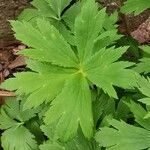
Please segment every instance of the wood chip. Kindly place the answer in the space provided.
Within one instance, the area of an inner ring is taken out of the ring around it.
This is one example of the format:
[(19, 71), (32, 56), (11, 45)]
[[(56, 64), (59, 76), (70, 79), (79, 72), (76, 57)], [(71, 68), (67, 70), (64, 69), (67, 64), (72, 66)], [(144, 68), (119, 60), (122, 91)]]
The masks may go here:
[(18, 56), (15, 60), (10, 63), (12, 64), (9, 64), (8, 68), (11, 69), (13, 69), (21, 66), (25, 66), (26, 65), (25, 61), (25, 57), (23, 56)]

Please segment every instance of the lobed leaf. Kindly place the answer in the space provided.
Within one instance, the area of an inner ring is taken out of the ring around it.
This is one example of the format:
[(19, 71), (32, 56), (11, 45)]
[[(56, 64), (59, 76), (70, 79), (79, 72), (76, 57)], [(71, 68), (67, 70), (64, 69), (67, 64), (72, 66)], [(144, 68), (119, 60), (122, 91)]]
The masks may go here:
[(93, 133), (92, 127), (93, 129), (92, 105), (91, 107), (91, 95), (88, 84), (85, 78), (83, 77), (79, 74), (80, 75), (75, 75), (71, 77), (70, 78), (65, 85), (64, 89), (62, 91), (56, 98), (52, 103), (52, 107), (47, 111), (45, 119), (46, 124), (52, 124), (56, 122), (54, 121), (58, 121), (56, 125), (56, 130), (57, 134), (61, 137), (63, 137), (64, 142), (65, 141), (69, 139), (69, 137), (74, 137), (77, 131), (79, 125), (80, 125), (84, 134), (86, 138), (91, 138), (91, 137)]
[[(30, 24), (31, 23), (25, 22), (14, 21), (10, 24), (13, 26), (13, 30), (17, 33), (15, 35), (17, 39), (21, 40), (24, 43), (33, 48), (32, 52), (28, 51), (25, 50), (25, 55), (31, 58), (35, 58), (41, 61), (51, 62), (51, 63), (62, 66), (67, 67), (75, 67), (77, 62), (77, 59), (74, 53), (67, 42), (64, 39), (59, 33), (58, 30), (47, 21), (42, 19), (38, 20), (37, 21), (37, 25), (39, 29), (37, 29)], [(44, 25), (44, 29), (43, 27)]]
[(134, 125), (129, 125), (122, 121), (121, 122), (114, 119), (112, 120), (110, 120), (109, 123), (113, 128), (108, 127), (104, 127), (100, 129), (100, 130), (96, 135), (96, 140), (101, 146), (106, 147), (107, 150), (141, 150), (145, 149), (150, 148), (150, 131), (142, 128), (133, 126)]

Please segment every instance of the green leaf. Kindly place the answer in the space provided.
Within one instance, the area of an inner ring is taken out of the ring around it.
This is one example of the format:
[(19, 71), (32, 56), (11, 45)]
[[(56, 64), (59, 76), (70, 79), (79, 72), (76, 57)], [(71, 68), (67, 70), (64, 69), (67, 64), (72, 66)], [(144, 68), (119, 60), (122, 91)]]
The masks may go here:
[[(37, 20), (37, 25), (39, 29), (37, 29), (27, 22), (23, 22), (15, 21), (11, 22), (12, 27), (13, 25), (13, 29), (16, 33), (15, 35), (17, 39), (21, 40), (24, 43), (33, 48), (34, 48), (31, 52), (26, 50), (21, 53), (24, 54), (24, 55), (32, 58), (37, 59), (41, 61), (45, 61), (50, 62), (54, 64), (60, 65), (66, 67), (75, 67), (77, 62), (77, 59), (73, 51), (64, 39), (59, 33), (55, 27), (51, 25), (50, 24), (49, 22), (42, 19), (38, 19), (40, 20)], [(43, 27), (44, 25), (44, 29)]]
[(124, 103), (130, 102), (131, 99), (132, 101), (131, 97), (127, 96), (125, 96), (121, 98), (117, 106), (116, 113), (116, 117), (117, 119), (121, 119), (125, 121), (127, 121), (129, 112), (130, 112), (130, 111), (129, 107)]
[(29, 111), (29, 109), (24, 111), (23, 108), (24, 103), (26, 99), (25, 100), (26, 96), (23, 100), (23, 98), (17, 98), (19, 99), (13, 98), (7, 98), (5, 103), (6, 104), (2, 106), (1, 110), (0, 121), (1, 119), (0, 125), (3, 129), (4, 128), (8, 126), (6, 125), (7, 123), (9, 128), (9, 122), (12, 123), (12, 126), (16, 124), (17, 123), (16, 120), (20, 121), (21, 122), (25, 122), (36, 116), (36, 115), (40, 110), (39, 108), (35, 109), (30, 109)]
[(110, 115), (110, 114), (114, 114), (115, 112), (115, 102), (113, 98), (111, 98), (107, 95), (103, 93), (93, 102), (93, 113), (95, 124), (97, 127), (97, 122), (99, 119), (103, 119), (104, 117)]
[(50, 139), (41, 145), (40, 148), (41, 150), (52, 149), (52, 148), (58, 150), (86, 150), (84, 149), (89, 150), (97, 150), (95, 149), (99, 147), (98, 146), (94, 140), (89, 141), (89, 140), (86, 139), (80, 130), (79, 131), (75, 138), (72, 139), (65, 143), (60, 142), (55, 139), (51, 139), (51, 138), (53, 135), (51, 134), (53, 130), (51, 130), (53, 129), (49, 127), (51, 126), (43, 126), (42, 129), (44, 131), (45, 135), (49, 137)]
[(53, 10), (57, 15), (60, 19), (61, 15), (61, 14), (65, 7), (68, 6), (71, 1), (72, 0), (44, 0), (48, 2), (46, 3), (50, 3), (49, 4)]
[(52, 107), (47, 111), (45, 119), (46, 124), (52, 124), (56, 121), (58, 120), (57, 124), (56, 125), (56, 131), (59, 136), (62, 137), (64, 141), (68, 140), (69, 137), (73, 137), (76, 133), (79, 125), (79, 123), (81, 127), (84, 134), (86, 138), (91, 138), (93, 131), (92, 132), (93, 124), (92, 110), (91, 101), (91, 95), (88, 84), (85, 78), (79, 74), (71, 77), (70, 78), (65, 85), (64, 89), (62, 91), (56, 98), (52, 103)]
[(143, 98), (139, 100), (141, 102), (149, 106), (150, 106), (150, 98), (149, 97), (147, 98)]
[[(0, 86), (3, 87), (3, 88), (11, 90), (16, 90), (16, 93), (20, 95), (23, 94), (29, 95), (24, 105), (25, 110), (26, 109), (28, 108), (36, 107), (45, 102), (47, 103), (48, 102), (53, 100), (59, 93), (63, 87), (65, 82), (65, 81), (69, 75), (69, 72), (68, 74), (64, 72), (62, 73), (58, 71), (58, 74), (54, 69), (54, 73), (51, 69), (49, 64), (49, 71), (49, 72), (42, 73), (41, 71), (36, 73), (35, 72), (31, 72), (17, 73), (15, 76), (15, 78), (11, 78), (9, 79)], [(44, 66), (48, 67), (48, 66), (44, 65), (43, 64), (43, 68)], [(36, 69), (33, 70), (37, 70), (37, 67)], [(51, 70), (52, 72), (52, 73), (50, 72)], [(32, 82), (32, 87), (31, 85)], [(20, 85), (21, 83), (21, 87)], [(57, 70), (57, 67), (56, 68)], [(46, 68), (45, 69), (46, 71)]]
[[(150, 90), (149, 92), (150, 86), (150, 80), (148, 77), (147, 79), (143, 77), (139, 76), (138, 79), (138, 81), (139, 87), (138, 87), (142, 94), (146, 96), (146, 97), (140, 99), (139, 101), (147, 105), (147, 107), (150, 106)], [(145, 116), (144, 118), (150, 118), (150, 112), (148, 112)]]
[(37, 18), (50, 18), (48, 19), (52, 18), (57, 19), (57, 14), (53, 11), (51, 7), (46, 1), (47, 0), (33, 0), (31, 4), (32, 4), (34, 8), (30, 8), (24, 9), (21, 13), (18, 18), (20, 22), (21, 21), (28, 21), (34, 24), (35, 23)]
[(141, 60), (140, 58), (140, 63), (138, 63), (136, 67), (133, 69), (139, 73), (143, 73), (146, 74), (150, 72), (150, 58), (142, 58)]
[[(48, 19), (53, 22), (52, 19), (56, 20), (61, 22), (62, 16), (61, 16), (64, 9), (70, 4), (71, 0), (33, 0), (31, 3), (34, 8), (29, 9), (25, 9), (21, 14), (20, 16), (19, 14), (19, 20), (26, 20), (26, 22), (28, 17), (28, 21), (32, 20), (34, 17), (39, 18), (43, 18), (43, 17)], [(32, 12), (34, 13), (31, 13)]]
[(25, 127), (21, 126), (18, 126), (20, 127), (13, 127), (3, 132), (1, 139), (2, 141), (2, 146), (4, 149), (5, 150), (36, 150), (38, 149), (35, 139), (34, 141), (34, 137)]
[(116, 10), (114, 13), (110, 15), (106, 14), (105, 19), (105, 21), (103, 23), (103, 28), (106, 30), (103, 30), (103, 32), (111, 30), (116, 29), (116, 31), (117, 31), (116, 27), (117, 28), (116, 22), (118, 21), (118, 14)]
[(81, 10), (81, 12), (77, 17), (75, 21), (75, 32), (76, 42), (78, 49), (79, 56), (81, 63), (89, 57), (92, 53), (93, 48), (94, 44), (94, 41), (98, 35), (102, 27), (102, 23), (104, 22), (105, 14), (105, 9), (103, 9), (100, 11), (98, 11), (98, 9), (97, 5), (94, 0), (87, 0), (87, 2), (83, 6)]
[(37, 143), (36, 143), (34, 135), (31, 134), (28, 129), (23, 126), (27, 121), (35, 116), (38, 110), (38, 109), (36, 110), (32, 109), (24, 111), (22, 109), (22, 105), (24, 101), (24, 100), (21, 101), (14, 98), (10, 98), (6, 100), (5, 104), (1, 107), (0, 122), (0, 129), (2, 129), (4, 130), (1, 137), (2, 146), (4, 150), (37, 150)]
[(139, 87), (138, 87), (142, 94), (148, 97), (149, 99), (150, 97), (150, 78), (147, 77), (147, 79), (143, 77), (139, 76), (138, 79), (138, 83)]
[(127, 14), (134, 12), (135, 15), (138, 15), (139, 14), (150, 7), (150, 0), (127, 0), (127, 3), (126, 1), (124, 5), (121, 9), (121, 11), (124, 13), (129, 13)]
[(1, 109), (0, 120), (0, 129), (7, 129), (17, 125), (17, 122), (16, 121), (11, 119), (6, 113), (3, 109)]
[(19, 21), (27, 21), (31, 23), (32, 25), (36, 27), (37, 26), (36, 23), (38, 18), (43, 19), (43, 18), (48, 21), (57, 28), (62, 35), (67, 41), (73, 45), (75, 45), (74, 42), (72, 34), (73, 33), (69, 32), (74, 30), (72, 29), (74, 24), (75, 18), (79, 13), (82, 5), (82, 2), (75, 3), (75, 4), (70, 7), (72, 8), (67, 8), (67, 7), (71, 1), (72, 0), (33, 0), (31, 4), (35, 7), (33, 8), (25, 9), (19, 16)]
[(21, 20), (33, 22), (34, 24), (35, 19), (36, 19), (40, 16), (40, 12), (38, 10), (30, 8), (23, 10), (21, 14), (19, 15), (18, 20), (20, 20), (21, 22)]
[[(148, 74), (150, 71), (150, 57), (145, 57), (141, 58), (139, 63), (135, 65), (137, 66), (134, 68), (133, 69), (139, 73), (141, 73)], [(142, 46), (140, 47), (145, 53), (150, 54), (150, 46)]]
[(38, 9), (36, 10), (38, 10), (40, 15), (46, 17), (56, 18), (57, 17), (57, 13), (53, 10), (51, 6), (53, 4), (49, 5), (48, 0), (33, 0), (31, 4), (36, 8)]
[(130, 69), (125, 69), (133, 65), (134, 64), (130, 62), (126, 62), (120, 61), (116, 62), (122, 55), (125, 51), (126, 51), (127, 47), (123, 47), (115, 49), (112, 47), (113, 48), (106, 49), (102, 49), (100, 50), (87, 61), (84, 65), (84, 70), (86, 75), (89, 80), (99, 87), (103, 89), (103, 91), (109, 95), (111, 97), (117, 98), (117, 95), (115, 90), (113, 86), (116, 86), (124, 88), (130, 89), (137, 85), (136, 83), (136, 79), (135, 77), (136, 73)]
[(94, 48), (94, 52), (96, 52), (103, 48), (113, 44), (119, 39), (123, 36), (121, 35), (120, 35), (116, 32), (118, 32), (117, 29), (111, 29), (113, 30), (109, 30), (102, 33), (95, 39), (95, 44), (93, 50)]
[[(39, 117), (35, 117), (31, 119), (27, 122), (26, 123), (25, 125), (28, 130), (35, 136), (35, 140), (36, 140), (38, 144), (42, 144), (45, 140), (45, 137), (41, 129), (40, 130), (40, 125), (43, 124), (43, 121), (38, 118)], [(40, 112), (41, 114), (41, 111)]]
[(73, 5), (66, 11), (62, 17), (64, 21), (65, 21), (67, 25), (71, 30), (72, 31), (74, 31), (74, 25), (76, 17), (78, 16), (81, 11), (82, 6), (83, 2), (82, 0), (82, 2), (78, 2)]
[(131, 111), (134, 115), (135, 119), (135, 121), (143, 127), (148, 130), (150, 130), (150, 118), (144, 118), (147, 114), (147, 112), (141, 105), (136, 103), (132, 101), (130, 103), (126, 103), (128, 107), (129, 107)]
[(55, 142), (56, 143), (49, 143), (51, 142), (47, 143), (49, 142), (45, 143), (42, 145), (40, 145), (40, 150), (66, 150), (64, 147)]
[(101, 128), (99, 132), (96, 135), (96, 140), (101, 146), (106, 147), (107, 150), (141, 150), (145, 149), (150, 148), (150, 131), (146, 130), (142, 128), (137, 127), (130, 125), (129, 125), (122, 121), (121, 122), (116, 120), (110, 120), (109, 123), (113, 128), (107, 127)]

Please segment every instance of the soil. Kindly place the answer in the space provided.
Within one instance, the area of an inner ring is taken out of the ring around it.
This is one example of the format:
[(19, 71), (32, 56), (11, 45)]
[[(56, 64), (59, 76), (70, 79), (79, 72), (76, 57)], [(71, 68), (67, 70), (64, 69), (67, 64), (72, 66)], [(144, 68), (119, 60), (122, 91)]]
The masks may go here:
[(0, 34), (1, 32), (0, 37), (0, 49), (4, 49), (2, 48), (9, 46), (7, 45), (12, 45), (16, 42), (13, 37), (8, 20), (14, 20), (19, 15), (21, 11), (29, 5), (29, 4), (28, 0), (0, 0)]

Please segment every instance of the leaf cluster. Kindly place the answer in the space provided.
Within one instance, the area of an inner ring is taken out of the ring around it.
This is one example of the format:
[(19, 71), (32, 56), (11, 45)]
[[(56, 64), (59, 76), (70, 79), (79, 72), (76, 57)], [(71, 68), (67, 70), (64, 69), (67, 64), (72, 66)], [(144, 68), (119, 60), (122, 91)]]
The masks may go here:
[[(23, 11), (17, 21), (11, 21), (11, 25), (16, 38), (28, 46), (28, 48), (18, 52), (27, 58), (27, 70), (24, 72), (15, 73), (13, 77), (5, 81), (0, 87), (7, 90), (16, 91), (17, 98), (6, 100), (6, 104), (1, 108), (0, 119), (0, 128), (3, 132), (1, 138), (2, 146), (4, 150), (73, 150), (110, 150), (139, 150), (150, 149), (150, 126), (150, 93), (149, 64), (150, 60), (149, 55), (150, 46), (143, 46), (135, 49), (136, 54), (140, 52), (142, 54), (135, 59), (129, 61), (126, 56), (131, 49), (132, 44), (117, 42), (123, 38), (118, 32), (116, 23), (118, 19), (118, 13), (116, 12), (109, 16), (106, 12), (105, 8), (101, 8), (94, 0), (85, 0), (72, 3), (68, 0), (33, 0), (32, 4), (34, 7)], [(130, 4), (131, 0), (128, 0), (123, 8)]]

